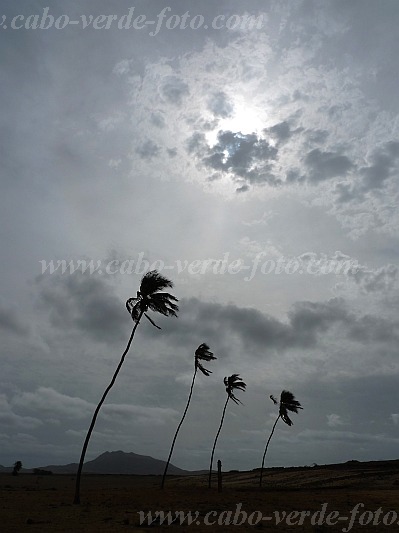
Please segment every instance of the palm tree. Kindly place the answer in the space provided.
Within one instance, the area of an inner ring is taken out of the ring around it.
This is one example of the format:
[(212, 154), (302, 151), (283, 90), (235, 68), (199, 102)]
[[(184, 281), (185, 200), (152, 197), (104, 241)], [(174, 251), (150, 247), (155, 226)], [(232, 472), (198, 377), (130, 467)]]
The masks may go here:
[(193, 391), (194, 384), (198, 368), (205, 376), (209, 376), (212, 372), (203, 367), (200, 361), (211, 361), (216, 359), (212, 352), (209, 351), (209, 346), (205, 343), (201, 343), (195, 352), (194, 363), (195, 368), (187, 403), (183, 414), (173, 439), (169, 455), (166, 464), (163, 476), (161, 485), (161, 489), (163, 489), (167, 472), (174, 447), (179, 431), (182, 425), (189, 407)]
[(235, 374), (224, 378), (224, 382), (226, 389), (227, 394), (227, 398), (223, 409), (222, 416), (219, 428), (214, 441), (211, 457), (209, 473), (208, 482), (208, 488), (211, 488), (212, 468), (213, 464), (214, 454), (217, 442), (223, 423), (228, 402), (230, 399), (237, 404), (242, 403), (234, 394), (233, 391), (238, 390), (245, 391), (246, 385), (239, 376), (239, 374)]
[(129, 340), (114, 374), (99, 403), (96, 408), (83, 445), (77, 475), (75, 489), (74, 504), (80, 504), (80, 480), (85, 456), (91, 435), (95, 425), (98, 414), (109, 392), (113, 386), (132, 343), (136, 330), (143, 315), (149, 320), (151, 324), (160, 329), (147, 314), (149, 310), (159, 313), (165, 316), (177, 316), (178, 306), (173, 302), (177, 302), (177, 298), (166, 292), (162, 292), (164, 289), (173, 287), (173, 283), (154, 270), (145, 274), (141, 280), (140, 289), (137, 293), (136, 297), (128, 299), (126, 303), (127, 309), (133, 320), (134, 324)]
[(298, 413), (298, 409), (303, 409), (299, 401), (295, 400), (295, 396), (290, 391), (282, 390), (280, 398), (280, 402), (278, 402), (274, 396), (270, 395), (271, 399), (275, 405), (279, 404), (279, 414), (274, 424), (270, 435), (267, 441), (265, 449), (263, 456), (261, 469), (260, 476), (259, 486), (262, 486), (263, 471), (266, 453), (271, 439), (278, 421), (281, 418), (288, 426), (292, 426), (293, 424), (292, 420), (288, 417), (288, 411)]

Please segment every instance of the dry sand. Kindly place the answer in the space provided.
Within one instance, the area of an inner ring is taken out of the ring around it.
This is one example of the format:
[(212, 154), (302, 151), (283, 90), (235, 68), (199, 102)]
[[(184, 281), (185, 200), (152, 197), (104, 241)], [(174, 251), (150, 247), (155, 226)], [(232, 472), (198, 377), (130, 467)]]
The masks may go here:
[[(26, 531), (55, 532), (168, 531), (211, 531), (216, 528), (220, 531), (227, 531), (233, 527), (242, 531), (264, 530), (282, 532), (291, 531), (341, 531), (350, 523), (342, 521), (334, 525), (316, 524), (312, 526), (307, 517), (302, 525), (288, 525), (284, 522), (278, 525), (273, 521), (261, 521), (253, 525), (246, 523), (238, 526), (228, 525), (203, 525), (204, 516), (210, 512), (236, 511), (237, 505), (249, 515), (258, 510), (265, 516), (275, 516), (275, 512), (309, 511), (313, 513), (321, 510), (324, 503), (328, 505), (326, 515), (333, 511), (339, 511), (341, 516), (348, 516), (356, 504), (362, 503), (358, 516), (367, 511), (382, 509), (379, 525), (361, 525), (357, 522), (350, 531), (399, 531), (399, 465), (399, 461), (377, 463), (358, 463), (301, 469), (265, 470), (263, 489), (258, 488), (259, 472), (224, 473), (223, 478), (223, 492), (218, 494), (216, 478), (212, 489), (208, 490), (206, 476), (182, 477), (168, 477), (165, 489), (160, 491), (160, 476), (87, 475), (82, 478), (81, 505), (72, 505), (74, 486), (74, 476), (68, 475), (37, 476), (32, 474), (20, 474), (16, 477), (9, 474), (0, 474), (0, 529), (2, 533)], [(146, 528), (140, 525), (138, 511), (198, 511), (200, 525), (175, 525)], [(381, 521), (381, 516), (393, 509), (398, 515), (393, 525), (385, 526)], [(209, 515), (209, 521), (216, 520), (217, 515)], [(371, 516), (366, 514), (362, 516), (365, 523)]]

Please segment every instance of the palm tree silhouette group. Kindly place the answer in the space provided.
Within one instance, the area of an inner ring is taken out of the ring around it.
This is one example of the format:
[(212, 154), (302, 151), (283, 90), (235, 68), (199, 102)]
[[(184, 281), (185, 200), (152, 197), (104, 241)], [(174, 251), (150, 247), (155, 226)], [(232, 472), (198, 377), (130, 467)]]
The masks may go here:
[[(130, 348), (139, 324), (143, 316), (157, 329), (161, 329), (147, 313), (151, 311), (167, 317), (176, 317), (178, 312), (177, 298), (164, 289), (174, 288), (172, 282), (155, 270), (151, 270), (142, 277), (139, 290), (134, 297), (127, 300), (126, 307), (134, 323), (128, 342), (109, 384), (105, 390), (95, 410), (83, 444), (75, 484), (74, 504), (80, 504), (80, 488), (81, 478), (85, 457), (89, 443), (99, 412), (116, 380)], [(162, 479), (161, 488), (164, 488), (165, 481), (168, 469), (178, 434), (187, 414), (192, 397), (195, 382), (198, 370), (207, 377), (213, 373), (202, 365), (216, 359), (206, 343), (201, 343), (194, 353), (194, 371), (188, 398), (182, 417), (174, 435)], [(237, 404), (243, 403), (234, 395), (238, 391), (245, 391), (247, 385), (237, 373), (224, 378), (224, 384), (227, 396), (223, 409), (220, 424), (214, 442), (211, 454), (208, 482), (208, 487), (211, 488), (213, 462), (216, 445), (224, 422), (227, 406), (230, 400)], [(281, 394), (279, 406), (279, 414), (275, 422), (268, 440), (263, 457), (260, 478), (260, 487), (262, 483), (262, 477), (265, 458), (269, 443), (277, 423), (280, 418), (288, 425), (293, 425), (288, 415), (288, 411), (297, 412), (302, 408), (291, 392), (284, 390)], [(278, 403), (275, 397), (270, 396), (274, 403)]]

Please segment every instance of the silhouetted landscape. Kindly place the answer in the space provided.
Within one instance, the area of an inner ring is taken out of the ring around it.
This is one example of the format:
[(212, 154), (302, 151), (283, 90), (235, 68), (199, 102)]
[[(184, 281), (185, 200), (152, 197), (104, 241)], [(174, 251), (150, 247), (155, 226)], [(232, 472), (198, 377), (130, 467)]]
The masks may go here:
[[(242, 472), (235, 471), (223, 473), (223, 491), (219, 494), (216, 488), (208, 490), (208, 472), (198, 475), (178, 475), (168, 476), (167, 484), (168, 490), (160, 491), (161, 475), (110, 475), (88, 474), (81, 477), (84, 493), (80, 507), (72, 504), (75, 476), (70, 474), (37, 475), (22, 473), (16, 477), (4, 472), (0, 474), (0, 483), (2, 506), (2, 531), (11, 532), (23, 531), (28, 526), (35, 531), (141, 531), (138, 511), (199, 511), (202, 518), (210, 511), (222, 512), (235, 509), (239, 502), (248, 514), (258, 510), (265, 515), (277, 511), (319, 511), (324, 503), (328, 503), (328, 509), (348, 514), (358, 502), (362, 502), (366, 509), (374, 511), (380, 507), (386, 512), (396, 508), (399, 495), (399, 460), (362, 462), (354, 461), (338, 464), (264, 469), (263, 488), (258, 487), (260, 469)], [(134, 454), (123, 454), (114, 452), (103, 454), (92, 462), (107, 470), (113, 463), (142, 460), (142, 466), (147, 465), (151, 470), (154, 459)], [(328, 531), (342, 531), (344, 523), (328, 526)], [(210, 531), (209, 526), (201, 525), (192, 526), (193, 531)], [(376, 531), (375, 527), (362, 526), (359, 530), (355, 525), (353, 531)], [(280, 522), (278, 531), (292, 531), (292, 527)], [(240, 530), (253, 531), (253, 525), (241, 524)], [(221, 531), (226, 530), (228, 526), (218, 526)], [(384, 530), (384, 526), (380, 525), (378, 530)]]
[[(164, 466), (164, 461), (158, 460), (148, 456), (139, 455), (134, 453), (125, 453), (121, 451), (114, 452), (106, 452), (95, 459), (86, 463), (85, 462), (84, 473), (107, 474), (123, 474), (146, 475), (160, 475)], [(185, 475), (185, 471), (170, 464), (171, 474)], [(73, 465), (68, 465), (72, 468), (68, 471), (76, 473), (77, 464)], [(47, 468), (57, 471), (57, 467), (48, 466)], [(60, 474), (64, 467), (60, 466), (58, 471)]]

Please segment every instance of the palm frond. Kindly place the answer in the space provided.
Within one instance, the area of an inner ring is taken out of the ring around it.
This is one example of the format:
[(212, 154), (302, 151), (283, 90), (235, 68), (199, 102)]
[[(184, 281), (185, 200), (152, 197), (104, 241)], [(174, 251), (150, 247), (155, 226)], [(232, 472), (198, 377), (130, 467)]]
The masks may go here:
[(275, 405), (279, 404), (278, 403), (277, 399), (272, 395), (270, 395), (270, 399), (272, 400)]
[(150, 317), (150, 316), (145, 313), (144, 314), (144, 315), (154, 327), (160, 330), (163, 328), (161, 328), (156, 324), (155, 323)]
[(145, 298), (147, 308), (155, 312), (157, 312), (165, 316), (177, 316), (178, 306), (174, 302), (178, 301), (176, 297), (168, 293), (155, 293)]
[(160, 329), (145, 312), (149, 310), (159, 313), (165, 316), (177, 316), (178, 309), (177, 298), (167, 292), (158, 292), (168, 287), (173, 287), (173, 283), (169, 280), (154, 270), (144, 275), (141, 281), (140, 289), (137, 293), (136, 297), (128, 299), (126, 303), (126, 307), (133, 320), (137, 322), (140, 316), (144, 313), (146, 317), (156, 328)]
[(289, 391), (283, 390), (280, 397), (279, 414), (282, 419), (288, 426), (292, 426), (293, 423), (288, 414), (288, 410), (295, 413), (298, 413), (298, 409), (303, 409), (299, 401), (295, 400), (295, 396)]
[(226, 389), (226, 391), (230, 399), (231, 399), (237, 404), (242, 402), (234, 395), (233, 390), (240, 390), (245, 391), (246, 387), (246, 383), (240, 378), (239, 374), (234, 374), (224, 378), (224, 382)]
[(204, 367), (203, 366), (202, 364), (197, 361), (196, 364), (196, 368), (200, 370), (204, 375), (208, 377), (212, 372)]
[(295, 396), (289, 391), (283, 390), (281, 394), (280, 400), (280, 404), (284, 405), (286, 409), (293, 412), (298, 413), (298, 409), (302, 409), (302, 407), (299, 401), (295, 400)]
[(233, 401), (238, 405), (238, 404), (242, 404), (241, 400), (236, 397), (231, 391), (229, 394), (229, 398)]
[(162, 291), (167, 288), (173, 288), (173, 282), (163, 276), (157, 271), (153, 270), (146, 273), (143, 277), (141, 281), (140, 288), (140, 293), (144, 296), (149, 296), (157, 292)]
[(200, 361), (211, 361), (217, 359), (209, 349), (209, 346), (205, 343), (201, 343), (203, 344), (199, 345), (195, 352), (195, 367), (201, 371), (205, 376), (209, 376), (212, 372), (203, 366)]
[(280, 406), (280, 408), (279, 413), (281, 418), (288, 426), (292, 426), (293, 424), (292, 420), (290, 419), (286, 410), (284, 407)]
[(195, 352), (195, 356), (197, 360), (202, 360), (209, 361), (217, 359), (209, 349), (209, 346), (205, 343), (200, 344)]

